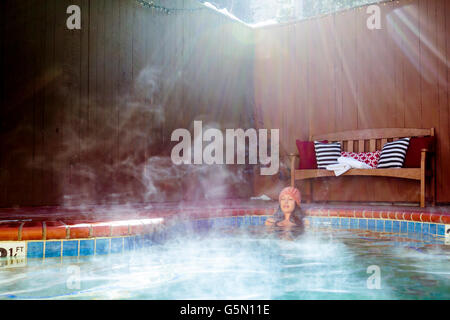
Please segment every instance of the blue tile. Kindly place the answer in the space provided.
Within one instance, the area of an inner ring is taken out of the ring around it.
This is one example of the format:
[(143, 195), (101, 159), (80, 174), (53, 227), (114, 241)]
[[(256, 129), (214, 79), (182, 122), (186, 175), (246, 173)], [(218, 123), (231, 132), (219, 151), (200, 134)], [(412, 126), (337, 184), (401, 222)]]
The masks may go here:
[(111, 241), (111, 253), (118, 253), (122, 252), (123, 246), (123, 238), (112, 238)]
[(99, 255), (107, 254), (109, 253), (110, 239), (96, 239), (96, 254)]
[(407, 228), (407, 222), (405, 221), (401, 221), (400, 228), (401, 233), (407, 233), (408, 229)]
[(430, 224), (430, 231), (428, 231), (432, 234), (436, 234), (436, 228), (437, 230), (436, 225), (437, 224)]
[[(431, 236), (427, 233), (423, 234), (423, 240), (427, 242), (428, 242), (432, 240)], [(424, 225), (425, 227), (425, 224)]]
[(339, 218), (329, 218), (331, 219), (331, 223), (332, 227), (338, 227), (339, 225)]
[(415, 222), (414, 225), (415, 225), (414, 228), (414, 232), (417, 233), (421, 233), (422, 231), (422, 223), (418, 222)]
[(210, 218), (212, 219), (205, 220), (205, 228), (209, 229), (208, 228), (208, 226), (210, 226), (214, 228), (217, 227), (219, 227), (220, 223), (219, 219), (221, 218)]
[(359, 229), (363, 229), (366, 230), (367, 228), (367, 223), (368, 225), (367, 219), (358, 219), (359, 221)]
[(375, 220), (373, 219), (368, 219), (368, 229), (371, 230), (375, 230)]
[(224, 217), (222, 220), (223, 227), (224, 226), (229, 226), (230, 224), (230, 218), (228, 217)]
[[(237, 226), (237, 217), (231, 217), (229, 218), (230, 222), (230, 226)], [(266, 218), (268, 218), (267, 216)]]
[(187, 229), (185, 224), (183, 223), (179, 223), (175, 225), (171, 228), (173, 228), (172, 232), (180, 233), (184, 233), (186, 230)]
[(392, 232), (397, 233), (400, 231), (400, 222), (398, 221), (393, 221), (392, 224)]
[(189, 224), (189, 230), (196, 230), (196, 228), (197, 224), (195, 220), (194, 221), (190, 221)]
[(407, 232), (409, 233), (413, 233), (415, 232), (414, 223), (415, 222), (408, 222), (407, 225)]
[(244, 223), (244, 217), (240, 216), (238, 216), (236, 222), (237, 220), (237, 225), (240, 226), (242, 226)]
[(376, 231), (382, 231), (380, 232), (384, 231), (384, 220), (376, 220)]
[(260, 216), (260, 224), (263, 225), (264, 225), (266, 220), (267, 220), (268, 216)]
[(93, 255), (94, 253), (94, 240), (80, 240), (80, 256), (84, 256)]
[(350, 228), (353, 229), (357, 229), (358, 227), (358, 219), (352, 218), (350, 220)]
[(251, 216), (244, 216), (244, 225), (248, 226), (249, 225), (251, 224)]
[[(167, 237), (168, 236), (161, 231), (155, 231), (151, 233), (151, 238), (153, 243), (159, 244), (163, 242)], [(123, 238), (125, 239), (124, 250), (131, 250), (135, 249), (135, 237), (126, 237), (128, 238)], [(196, 231), (200, 231), (202, 230), (198, 230)]]
[(350, 227), (349, 226), (349, 218), (341, 218), (341, 227), (346, 228)]
[(134, 242), (135, 240), (135, 248), (142, 248), (144, 244), (144, 240), (143, 236), (136, 236)]
[(385, 220), (385, 232), (392, 232), (392, 221), (390, 220)]
[(444, 236), (445, 236), (445, 225), (441, 224), (438, 224), (437, 227), (437, 235)]
[(144, 246), (150, 246), (154, 245), (154, 243), (152, 234), (144, 234), (143, 236)]
[(30, 258), (42, 258), (43, 256), (43, 248), (44, 246), (42, 241), (38, 241), (40, 242), (28, 242), (27, 245), (27, 257)]
[(259, 216), (252, 216), (251, 219), (251, 225), (259, 225)]
[(222, 225), (225, 226), (229, 226), (230, 224), (230, 219), (229, 217), (226, 217), (222, 218)]
[(63, 256), (78, 256), (78, 240), (64, 240), (63, 243)]
[(428, 234), (429, 232), (429, 224), (427, 223), (423, 223), (422, 226), (422, 233)]
[(206, 220), (207, 219), (203, 219), (201, 220), (197, 220), (197, 225), (199, 231), (200, 229), (200, 231), (209, 229), (211, 223)]
[(326, 217), (328, 218), (323, 218), (323, 224), (327, 226), (330, 226), (331, 224), (331, 218), (330, 218)]
[(221, 217), (223, 218), (219, 218), (219, 223), (221, 227), (227, 226), (228, 224), (228, 218), (226, 217)]
[(61, 241), (46, 241), (45, 248), (45, 256), (46, 258), (55, 257), (60, 257), (61, 255)]

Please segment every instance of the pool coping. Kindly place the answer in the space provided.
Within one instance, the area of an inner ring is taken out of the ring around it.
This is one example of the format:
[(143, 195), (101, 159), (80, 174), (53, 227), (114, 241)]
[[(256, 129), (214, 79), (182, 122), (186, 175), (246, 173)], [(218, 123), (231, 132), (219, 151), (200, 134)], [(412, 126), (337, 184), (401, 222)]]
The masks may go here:
[[(158, 225), (162, 225), (174, 220), (188, 220), (209, 218), (243, 216), (273, 215), (278, 207), (266, 208), (197, 208), (173, 209), (162, 211), (155, 211), (149, 210), (140, 213), (140, 216), (132, 219), (120, 219), (108, 217), (96, 217), (81, 219), (67, 219), (59, 217), (55, 220), (32, 220), (32, 214), (29, 219), (17, 220), (0, 220), (0, 241), (61, 240), (89, 239), (103, 237), (131, 236), (151, 233)], [(364, 210), (358, 209), (320, 208), (305, 208), (305, 216), (324, 217), (335, 217), (344, 218), (405, 221), (449, 225), (450, 221), (450, 213), (420, 212), (412, 212), (396, 210), (388, 210), (370, 209)]]
[[(55, 207), (36, 207), (33, 211), (23, 207), (20, 212), (14, 209), (0, 209), (0, 252), (4, 256), (7, 249), (7, 258), (52, 258), (92, 256), (124, 252), (146, 245), (151, 245), (161, 240), (166, 231), (176, 232), (188, 228), (199, 231), (215, 226), (243, 226), (262, 225), (268, 217), (274, 214), (278, 207), (278, 202), (235, 203), (222, 204), (222, 207), (202, 206), (172, 207), (168, 206), (131, 208), (126, 215), (129, 219), (123, 219), (124, 214), (108, 214), (108, 210), (96, 210), (95, 205), (85, 211), (74, 210), (68, 213)], [(396, 234), (414, 234), (420, 236), (432, 236), (447, 244), (446, 232), (450, 230), (450, 212), (429, 212), (415, 208), (370, 208), (350, 208), (319, 205), (305, 205), (304, 211), (310, 226), (343, 229), (355, 229)]]

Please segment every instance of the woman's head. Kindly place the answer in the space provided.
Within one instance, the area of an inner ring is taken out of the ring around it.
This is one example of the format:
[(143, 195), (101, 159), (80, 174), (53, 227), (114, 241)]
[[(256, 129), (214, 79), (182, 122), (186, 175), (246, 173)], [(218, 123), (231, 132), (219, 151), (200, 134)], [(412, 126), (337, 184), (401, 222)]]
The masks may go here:
[(284, 214), (285, 213), (292, 213), (295, 209), (295, 208), (296, 203), (298, 207), (300, 207), (301, 199), (301, 195), (300, 191), (296, 188), (292, 187), (285, 187), (280, 193), (279, 197), (279, 201), (280, 207)]

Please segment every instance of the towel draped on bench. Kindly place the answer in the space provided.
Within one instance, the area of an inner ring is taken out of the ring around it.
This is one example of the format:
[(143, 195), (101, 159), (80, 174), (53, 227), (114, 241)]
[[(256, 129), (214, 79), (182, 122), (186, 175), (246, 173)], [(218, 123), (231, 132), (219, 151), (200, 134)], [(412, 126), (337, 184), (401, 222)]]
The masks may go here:
[(337, 159), (337, 164), (328, 165), (325, 170), (334, 171), (335, 175), (339, 176), (343, 174), (352, 168), (363, 169), (373, 169), (373, 168), (365, 163), (349, 157), (342, 157), (342, 156)]

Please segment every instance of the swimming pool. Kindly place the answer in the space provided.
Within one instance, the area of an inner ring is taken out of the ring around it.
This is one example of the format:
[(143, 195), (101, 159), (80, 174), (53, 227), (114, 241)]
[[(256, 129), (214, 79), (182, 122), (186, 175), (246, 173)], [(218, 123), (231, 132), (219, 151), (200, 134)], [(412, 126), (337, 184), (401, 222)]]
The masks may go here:
[(0, 269), (0, 299), (6, 299), (450, 299), (450, 247), (440, 239), (426, 234), (407, 234), (380, 232), (370, 230), (334, 228), (331, 224), (312, 224), (303, 234), (253, 224), (230, 225), (225, 218), (220, 224), (205, 220), (193, 222), (178, 223), (156, 234), (146, 236), (135, 242), (132, 250), (106, 255), (29, 259), (23, 267)]

